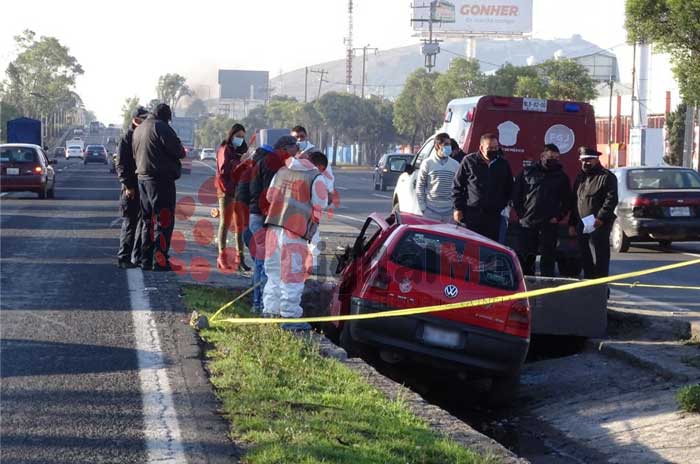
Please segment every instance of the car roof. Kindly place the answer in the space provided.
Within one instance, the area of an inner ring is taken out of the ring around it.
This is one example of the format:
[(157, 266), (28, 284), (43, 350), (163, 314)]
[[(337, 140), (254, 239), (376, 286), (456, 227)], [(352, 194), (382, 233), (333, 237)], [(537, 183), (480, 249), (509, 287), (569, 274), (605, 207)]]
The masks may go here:
[(632, 170), (658, 170), (662, 169), (675, 170), (693, 170), (690, 168), (679, 166), (627, 166), (623, 167), (612, 169), (612, 171), (617, 172), (624, 172)]
[(12, 143), (11, 143), (6, 143), (8, 144), (0, 144), (0, 148), (30, 148), (37, 149), (41, 150), (42, 148), (39, 146), (35, 144)]
[(444, 223), (420, 216), (407, 213), (401, 213), (401, 224), (406, 226), (410, 229), (429, 233), (436, 232), (441, 234), (488, 244), (493, 247), (510, 253), (509, 249), (503, 245), (479, 234), (463, 226), (454, 224), (448, 224)]

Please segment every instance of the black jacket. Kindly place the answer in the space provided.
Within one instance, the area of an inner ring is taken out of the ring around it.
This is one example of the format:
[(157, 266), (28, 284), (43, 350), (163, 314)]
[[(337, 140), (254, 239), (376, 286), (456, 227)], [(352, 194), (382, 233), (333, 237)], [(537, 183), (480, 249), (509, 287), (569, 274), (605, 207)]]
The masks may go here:
[(153, 115), (149, 115), (134, 131), (132, 144), (136, 163), (136, 173), (139, 179), (153, 179), (174, 180), (179, 178), (181, 173), (181, 159), (185, 157), (185, 150), (176, 134), (167, 122), (156, 119)]
[(454, 209), (462, 212), (466, 215), (467, 211), (477, 211), (485, 213), (499, 213), (509, 202), (511, 198), (513, 185), (513, 176), (508, 162), (500, 157), (489, 164), (480, 153), (476, 152), (468, 155), (463, 159), (453, 181), (453, 187), (452, 196)]
[(460, 149), (456, 150), (458, 151), (452, 153), (450, 156), (454, 159), (459, 163), (461, 163), (465, 156), (466, 157), (467, 156), (465, 152)]
[(580, 172), (574, 183), (573, 190), (575, 201), (570, 220), (570, 225), (578, 225), (581, 219), (592, 214), (606, 224), (611, 224), (614, 220), (616, 216), (614, 211), (618, 203), (618, 190), (617, 179), (615, 175), (603, 167), (599, 167), (590, 173)]
[(267, 152), (262, 149), (258, 148), (251, 159), (246, 160), (242, 162), (248, 165), (239, 180), (236, 189), (236, 201), (240, 202), (250, 207), (252, 195), (251, 196), (253, 177), (256, 172), (256, 167), (262, 158), (263, 159)]
[(290, 155), (276, 151), (264, 156), (254, 167), (250, 189), (250, 201), (249, 205), (251, 214), (266, 215), (268, 210), (269, 204), (266, 198), (267, 189), (268, 189), (274, 176), (281, 167), (285, 166), (285, 161)]
[(138, 188), (138, 179), (136, 173), (136, 166), (132, 144), (134, 129), (133, 123), (126, 133), (121, 139), (118, 147), (115, 165), (115, 169), (120, 183), (127, 188), (132, 189)]
[(561, 166), (553, 169), (545, 169), (540, 162), (525, 169), (515, 180), (512, 202), (514, 208), (520, 219), (520, 224), (526, 227), (535, 227), (548, 223), (553, 217), (559, 221), (565, 217), (571, 208), (571, 190), (568, 176), (564, 173)]

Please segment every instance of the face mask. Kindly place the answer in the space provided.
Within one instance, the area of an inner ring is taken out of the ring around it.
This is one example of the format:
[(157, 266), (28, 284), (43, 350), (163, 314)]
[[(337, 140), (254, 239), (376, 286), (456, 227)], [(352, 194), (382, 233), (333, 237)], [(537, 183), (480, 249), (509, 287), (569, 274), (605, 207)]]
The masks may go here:
[(242, 146), (244, 139), (240, 137), (234, 137), (232, 140), (232, 145), (237, 148)]
[(553, 169), (559, 166), (560, 165), (558, 160), (554, 159), (545, 159), (543, 165), (544, 163), (545, 168), (549, 169)]
[(303, 151), (307, 149), (308, 148), (309, 142), (305, 140), (303, 141), (301, 141), (297, 142), (297, 145), (300, 151)]
[(442, 153), (444, 157), (449, 157), (452, 153), (452, 147), (448, 145), (442, 147)]
[(496, 149), (498, 150), (488, 150), (487, 153), (487, 159), (490, 161), (492, 161), (496, 159), (500, 154), (500, 149)]

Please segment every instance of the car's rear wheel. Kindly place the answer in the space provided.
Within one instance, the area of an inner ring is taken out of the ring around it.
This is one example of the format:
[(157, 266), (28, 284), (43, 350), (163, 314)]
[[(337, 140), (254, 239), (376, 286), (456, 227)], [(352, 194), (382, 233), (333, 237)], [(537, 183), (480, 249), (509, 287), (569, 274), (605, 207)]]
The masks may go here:
[(370, 347), (360, 342), (353, 340), (350, 331), (350, 325), (348, 321), (345, 321), (339, 335), (339, 344), (347, 353), (349, 358), (357, 357), (366, 359), (373, 357), (375, 351)]
[(630, 239), (626, 235), (623, 230), (619, 221), (615, 221), (612, 229), (611, 240), (611, 244), (613, 251), (620, 253), (624, 253), (628, 251), (630, 246)]

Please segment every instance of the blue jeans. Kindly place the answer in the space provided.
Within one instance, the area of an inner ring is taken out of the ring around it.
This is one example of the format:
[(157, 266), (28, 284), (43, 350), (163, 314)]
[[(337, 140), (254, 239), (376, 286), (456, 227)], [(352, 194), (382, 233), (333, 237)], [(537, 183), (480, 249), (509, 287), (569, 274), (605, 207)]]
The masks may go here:
[(249, 243), (249, 248), (254, 261), (254, 270), (252, 278), (252, 286), (258, 285), (253, 291), (253, 309), (257, 311), (262, 311), (263, 306), (262, 297), (263, 291), (267, 278), (264, 270), (265, 254), (264, 250), (265, 240), (265, 231), (263, 227), (264, 219), (263, 215), (250, 214), (249, 219), (249, 229), (251, 236)]

